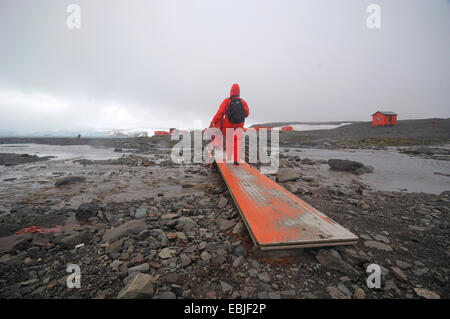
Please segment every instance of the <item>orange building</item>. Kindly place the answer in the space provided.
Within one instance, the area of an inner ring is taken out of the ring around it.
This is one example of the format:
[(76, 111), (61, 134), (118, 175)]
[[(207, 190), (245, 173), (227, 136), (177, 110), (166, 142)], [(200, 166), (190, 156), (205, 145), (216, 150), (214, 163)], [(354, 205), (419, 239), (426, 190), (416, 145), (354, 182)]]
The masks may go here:
[(284, 126), (286, 127), (282, 127), (281, 130), (282, 131), (293, 131), (293, 127), (291, 126)]
[(170, 135), (170, 133), (165, 131), (155, 131), (154, 135)]
[(395, 126), (397, 123), (397, 114), (393, 112), (387, 111), (378, 111), (372, 115), (372, 127), (380, 126), (384, 127), (385, 126)]

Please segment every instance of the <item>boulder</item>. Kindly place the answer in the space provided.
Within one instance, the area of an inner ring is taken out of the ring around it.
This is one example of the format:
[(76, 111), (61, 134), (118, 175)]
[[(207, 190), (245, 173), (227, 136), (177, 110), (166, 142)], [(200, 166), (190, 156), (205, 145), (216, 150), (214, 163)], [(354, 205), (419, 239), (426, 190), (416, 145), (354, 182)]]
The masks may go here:
[(232, 291), (233, 287), (229, 284), (227, 282), (221, 281), (220, 282), (220, 283), (222, 290), (223, 293), (226, 294)]
[(353, 189), (341, 187), (329, 186), (327, 188), (330, 193), (338, 196), (340, 195), (351, 196), (356, 195), (356, 193)]
[(120, 291), (117, 297), (119, 299), (139, 299), (152, 298), (154, 291), (152, 279), (150, 275), (138, 273), (133, 279), (129, 281), (127, 285)]
[(356, 161), (337, 159), (328, 159), (328, 164), (332, 169), (342, 171), (356, 172), (359, 169), (363, 169), (365, 165), (361, 163)]
[(105, 253), (108, 255), (116, 253), (119, 253), (121, 250), (123, 242), (123, 240), (117, 240), (105, 248)]
[(440, 296), (437, 294), (436, 293), (424, 288), (414, 288), (414, 290), (418, 296), (422, 297), (426, 299), (440, 299)]
[(308, 158), (305, 158), (301, 160), (301, 164), (309, 165), (313, 165), (316, 164), (316, 161), (313, 160)]
[(63, 248), (70, 249), (74, 249), (76, 245), (86, 242), (91, 240), (93, 234), (86, 230), (86, 231), (75, 233), (63, 238), (59, 241), (59, 243)]
[(321, 249), (316, 256), (316, 260), (323, 266), (330, 269), (338, 271), (348, 276), (356, 279), (358, 275), (358, 271), (352, 267), (352, 266), (345, 262), (337, 251), (330, 249)]
[(292, 168), (281, 168), (278, 170), (277, 177), (277, 181), (279, 182), (283, 182), (294, 181), (300, 178), (299, 174)]
[(178, 218), (176, 226), (176, 229), (179, 230), (187, 231), (197, 226), (197, 225), (191, 218), (183, 216), (183, 217)]
[(366, 295), (363, 289), (358, 287), (358, 288), (355, 289), (353, 295), (353, 299), (365, 299)]
[(103, 241), (110, 242), (112, 242), (117, 240), (126, 235), (133, 234), (138, 234), (142, 231), (147, 228), (147, 227), (144, 221), (140, 220), (133, 220), (128, 222), (127, 222), (117, 227), (114, 227), (106, 231), (104, 235), (103, 236)]
[(395, 278), (396, 277), (398, 280), (407, 282), (407, 277), (403, 271), (400, 268), (396, 267), (392, 267), (392, 270)]
[(216, 223), (218, 227), (221, 232), (225, 232), (232, 228), (236, 223), (236, 221), (234, 220), (229, 220), (222, 218), (217, 218), (216, 221)]
[(95, 217), (100, 209), (100, 206), (94, 203), (82, 203), (78, 208), (76, 214), (76, 218), (81, 219), (87, 220), (91, 217)]
[(302, 180), (306, 182), (317, 182), (319, 180), (317, 176), (313, 176), (307, 175), (309, 176), (302, 176), (301, 179)]
[(347, 298), (340, 290), (333, 286), (328, 286), (327, 289), (326, 289), (332, 299), (347, 299)]
[(366, 166), (365, 166), (361, 169), (365, 172), (363, 173), (373, 173), (374, 171), (374, 167), (370, 165)]
[(225, 197), (221, 196), (218, 202), (217, 207), (220, 209), (224, 208), (228, 203), (228, 201)]
[(161, 250), (158, 255), (161, 259), (168, 259), (176, 256), (176, 251), (177, 250), (166, 247)]
[(169, 291), (165, 291), (161, 293), (155, 298), (160, 299), (176, 299), (176, 295), (173, 292)]
[(135, 212), (135, 218), (138, 219), (147, 217), (147, 209), (144, 207), (140, 207), (142, 208), (138, 208)]
[(380, 242), (374, 241), (365, 241), (364, 244), (365, 246), (370, 248), (374, 248), (378, 250), (386, 251), (390, 251), (394, 250), (388, 245)]
[(148, 263), (144, 263), (130, 268), (127, 270), (129, 274), (135, 272), (137, 272), (144, 273), (149, 271), (150, 267)]
[(87, 179), (86, 178), (81, 176), (68, 176), (59, 179), (55, 182), (55, 186), (57, 187), (61, 187), (62, 186), (76, 183), (83, 182)]

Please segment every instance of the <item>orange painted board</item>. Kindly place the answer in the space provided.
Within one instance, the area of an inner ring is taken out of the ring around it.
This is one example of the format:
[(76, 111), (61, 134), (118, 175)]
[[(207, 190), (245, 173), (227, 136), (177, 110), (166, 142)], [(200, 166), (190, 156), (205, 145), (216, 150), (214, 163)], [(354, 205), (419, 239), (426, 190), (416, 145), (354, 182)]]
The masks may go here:
[(250, 165), (243, 162), (237, 166), (230, 163), (224, 163), (216, 162), (220, 171), (249, 232), (256, 246), (263, 250), (268, 249), (278, 249), (325, 246), (346, 245), (357, 243), (358, 237), (284, 188), (261, 173)]

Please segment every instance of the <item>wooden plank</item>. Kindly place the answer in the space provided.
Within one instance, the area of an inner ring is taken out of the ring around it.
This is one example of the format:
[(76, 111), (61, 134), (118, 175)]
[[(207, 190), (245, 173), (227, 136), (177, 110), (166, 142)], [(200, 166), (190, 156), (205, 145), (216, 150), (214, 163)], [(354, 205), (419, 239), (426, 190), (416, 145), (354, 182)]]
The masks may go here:
[(357, 242), (358, 237), (328, 217), (294, 195), (264, 175), (247, 163), (242, 163), (237, 166), (230, 163), (222, 163), (216, 162), (235, 203), (246, 226), (256, 246), (263, 250), (344, 245), (350, 245)]

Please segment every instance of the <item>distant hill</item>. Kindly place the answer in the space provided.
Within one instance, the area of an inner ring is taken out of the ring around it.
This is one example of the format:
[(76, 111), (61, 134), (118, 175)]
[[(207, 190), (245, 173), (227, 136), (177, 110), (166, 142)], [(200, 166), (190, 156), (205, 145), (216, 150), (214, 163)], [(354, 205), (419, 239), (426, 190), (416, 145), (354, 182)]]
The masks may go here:
[[(345, 145), (365, 143), (376, 140), (397, 145), (403, 144), (408, 145), (447, 143), (450, 141), (450, 119), (430, 118), (432, 119), (402, 120), (398, 120), (397, 125), (388, 127), (379, 127), (373, 128), (370, 122), (356, 122), (333, 129), (283, 132), (280, 136), (280, 145), (318, 146), (319, 144)], [(265, 123), (266, 127), (277, 123)], [(295, 123), (293, 122), (282, 122), (285, 123)]]

